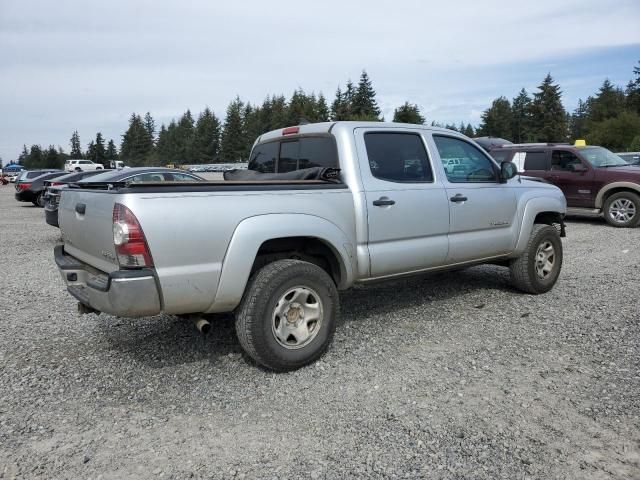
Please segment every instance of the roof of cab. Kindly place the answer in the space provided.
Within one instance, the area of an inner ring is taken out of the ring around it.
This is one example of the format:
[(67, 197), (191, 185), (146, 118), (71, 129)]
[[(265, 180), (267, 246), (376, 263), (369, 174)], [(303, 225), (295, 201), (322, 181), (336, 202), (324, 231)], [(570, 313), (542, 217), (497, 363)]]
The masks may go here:
[(284, 130), (289, 130), (295, 128), (299, 129), (292, 135), (307, 135), (329, 133), (339, 129), (352, 130), (356, 128), (377, 128), (381, 129), (392, 128), (408, 128), (450, 133), (462, 135), (458, 132), (438, 127), (426, 125), (410, 124), (390, 122), (360, 121), (337, 121), (333, 122), (326, 122), (305, 124), (292, 127), (287, 127), (278, 129), (265, 133), (258, 138), (255, 143), (259, 143), (289, 135), (283, 134)]

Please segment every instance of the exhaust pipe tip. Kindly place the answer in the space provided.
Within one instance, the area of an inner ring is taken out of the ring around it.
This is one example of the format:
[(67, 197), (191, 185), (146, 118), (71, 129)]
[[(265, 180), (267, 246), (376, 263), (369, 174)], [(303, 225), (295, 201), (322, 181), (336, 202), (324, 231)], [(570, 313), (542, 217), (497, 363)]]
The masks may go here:
[(206, 320), (202, 318), (197, 318), (195, 321), (195, 325), (198, 330), (199, 331), (204, 335), (205, 335), (209, 333), (211, 327), (210, 323)]

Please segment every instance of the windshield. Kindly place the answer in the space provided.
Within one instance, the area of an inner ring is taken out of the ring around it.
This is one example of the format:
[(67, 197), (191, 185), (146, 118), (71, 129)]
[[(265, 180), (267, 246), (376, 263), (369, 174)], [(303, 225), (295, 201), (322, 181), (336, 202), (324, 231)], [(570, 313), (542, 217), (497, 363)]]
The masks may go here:
[(629, 165), (626, 161), (617, 155), (602, 147), (587, 147), (580, 150), (584, 158), (586, 158), (592, 166), (598, 168), (603, 167), (620, 166)]

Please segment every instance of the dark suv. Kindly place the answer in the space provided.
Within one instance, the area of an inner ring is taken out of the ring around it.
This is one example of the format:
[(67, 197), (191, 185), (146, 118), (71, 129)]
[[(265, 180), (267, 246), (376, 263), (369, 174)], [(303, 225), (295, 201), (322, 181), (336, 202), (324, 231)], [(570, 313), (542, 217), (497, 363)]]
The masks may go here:
[(492, 156), (499, 162), (507, 160), (517, 164), (518, 171), (530, 176), (541, 178), (559, 187), (567, 199), (568, 214), (603, 214), (607, 222), (616, 227), (633, 227), (640, 223), (640, 167), (629, 165), (626, 161), (603, 147), (593, 146), (574, 146), (567, 144), (507, 144), (490, 146), (489, 150)]

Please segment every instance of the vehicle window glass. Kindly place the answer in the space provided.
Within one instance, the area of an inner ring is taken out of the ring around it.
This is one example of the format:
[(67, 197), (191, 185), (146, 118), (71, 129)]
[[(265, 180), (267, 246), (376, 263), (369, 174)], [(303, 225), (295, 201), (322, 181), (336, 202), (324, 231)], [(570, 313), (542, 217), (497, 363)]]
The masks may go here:
[(88, 164), (92, 163), (92, 162), (85, 160), (80, 162), (82, 164)]
[(299, 160), (298, 168), (301, 169), (315, 167), (332, 167), (337, 168), (338, 164), (337, 153), (335, 144), (332, 138), (324, 137), (309, 137), (300, 139)]
[(526, 156), (524, 160), (524, 171), (533, 170), (548, 170), (547, 163), (547, 156), (545, 152), (526, 152)]
[(600, 167), (620, 166), (628, 164), (627, 162), (617, 155), (602, 147), (586, 147), (581, 149), (582, 156), (593, 166), (598, 168)]
[(166, 175), (165, 173), (165, 178), (169, 181), (184, 181), (188, 182), (197, 181), (197, 179), (188, 175), (180, 173), (167, 173)]
[(444, 167), (448, 181), (454, 183), (497, 182), (497, 176), (493, 162), (476, 147), (465, 141), (456, 138), (438, 135), (434, 135), (433, 137)]
[(291, 141), (289, 142), (282, 142), (280, 146), (280, 154), (278, 162), (277, 171), (279, 173), (294, 171), (298, 169), (299, 147), (299, 141)]
[(121, 181), (130, 181), (135, 183), (146, 182), (160, 182), (165, 181), (161, 173), (145, 173), (143, 174), (135, 175), (135, 176), (124, 179)]
[(377, 178), (394, 182), (433, 182), (433, 176), (425, 148), (420, 136), (412, 133), (371, 132), (365, 134), (364, 139), (371, 172)]
[(580, 159), (576, 155), (571, 152), (559, 150), (554, 150), (552, 153), (551, 166), (551, 170), (569, 171), (573, 171), (573, 166), (581, 163)]
[(264, 173), (274, 173), (275, 171), (279, 147), (279, 142), (275, 141), (256, 145), (251, 154), (250, 160), (248, 165), (248, 169)]

